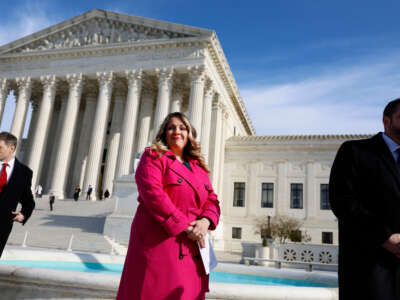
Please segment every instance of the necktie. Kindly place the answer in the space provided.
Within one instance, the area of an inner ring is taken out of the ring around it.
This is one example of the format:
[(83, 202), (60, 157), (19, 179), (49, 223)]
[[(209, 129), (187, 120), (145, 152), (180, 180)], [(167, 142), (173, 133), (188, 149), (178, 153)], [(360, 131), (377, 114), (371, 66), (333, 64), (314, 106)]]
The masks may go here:
[(7, 174), (6, 169), (8, 165), (7, 163), (3, 163), (3, 167), (0, 174), (0, 194), (3, 188), (6, 185), (7, 181)]

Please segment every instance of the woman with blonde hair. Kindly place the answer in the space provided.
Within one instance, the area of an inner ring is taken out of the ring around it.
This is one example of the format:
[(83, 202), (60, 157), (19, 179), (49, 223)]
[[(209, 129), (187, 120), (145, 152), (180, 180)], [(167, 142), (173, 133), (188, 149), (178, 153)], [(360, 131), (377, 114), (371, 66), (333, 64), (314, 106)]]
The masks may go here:
[(205, 272), (198, 245), (204, 248), (207, 231), (216, 229), (220, 214), (219, 203), (209, 180), (209, 171), (201, 154), (199, 145), (196, 141), (196, 131), (184, 114), (176, 112), (168, 115), (162, 124), (151, 147), (145, 149), (135, 174), (139, 194), (138, 198), (139, 204), (132, 225), (128, 251), (118, 293), (117, 300), (200, 300), (205, 299), (205, 294), (208, 290), (209, 277)]

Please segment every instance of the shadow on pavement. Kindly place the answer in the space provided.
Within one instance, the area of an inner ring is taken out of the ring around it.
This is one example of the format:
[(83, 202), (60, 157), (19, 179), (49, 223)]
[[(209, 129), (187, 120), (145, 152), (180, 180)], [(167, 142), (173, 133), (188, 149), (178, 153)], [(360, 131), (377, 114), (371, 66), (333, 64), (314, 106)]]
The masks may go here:
[(42, 226), (54, 226), (72, 228), (78, 228), (82, 229), (82, 231), (90, 233), (103, 233), (103, 230), (105, 222), (106, 217), (86, 217), (66, 215), (49, 215), (43, 217), (43, 222)]

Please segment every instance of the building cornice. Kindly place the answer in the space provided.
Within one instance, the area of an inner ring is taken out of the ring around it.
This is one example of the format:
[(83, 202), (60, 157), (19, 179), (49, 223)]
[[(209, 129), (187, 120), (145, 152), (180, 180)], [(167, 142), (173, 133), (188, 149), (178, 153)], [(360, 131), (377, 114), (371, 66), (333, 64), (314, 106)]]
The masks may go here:
[(215, 32), (210, 38), (210, 42), (208, 45), (208, 49), (211, 56), (213, 60), (229, 94), (233, 102), (234, 106), (240, 117), (242, 121), (245, 126), (247, 133), (251, 136), (257, 134), (249, 116), (238, 88), (232, 72), (217, 36)]
[(312, 143), (319, 144), (317, 143), (328, 144), (336, 144), (341, 143), (348, 140), (354, 140), (365, 139), (369, 138), (373, 136), (372, 134), (324, 134), (320, 135), (288, 135), (266, 136), (237, 136), (229, 138), (226, 142), (226, 146), (245, 145), (267, 145), (308, 144)]
[(53, 58), (51, 59), (60, 58), (68, 58), (85, 57), (95, 55), (109, 55), (134, 53), (134, 52), (176, 48), (183, 47), (187, 48), (192, 47), (204, 47), (209, 41), (197, 38), (183, 38), (185, 39), (167, 40), (149, 40), (133, 43), (124, 43), (105, 45), (88, 46), (80, 48), (58, 49), (45, 50), (22, 53), (16, 53), (0, 55), (0, 62), (2, 61), (6, 62), (18, 60), (18, 61), (25, 60), (35, 60), (39, 58)]

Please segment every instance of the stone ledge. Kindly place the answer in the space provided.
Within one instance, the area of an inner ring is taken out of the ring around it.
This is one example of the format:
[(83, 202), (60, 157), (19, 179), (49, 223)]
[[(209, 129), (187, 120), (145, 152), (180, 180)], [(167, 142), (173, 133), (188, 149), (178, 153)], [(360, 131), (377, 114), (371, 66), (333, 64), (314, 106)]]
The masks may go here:
[[(70, 299), (115, 299), (119, 284), (120, 276), (116, 275), (86, 273), (67, 271), (0, 265), (0, 286), (4, 299)], [(210, 299), (225, 299), (252, 300), (271, 299), (278, 300), (282, 299), (291, 300), (309, 299), (310, 300), (338, 300), (338, 288), (332, 288), (298, 287), (286, 286), (264, 286), (241, 284), (217, 283), (212, 282), (210, 285), (210, 291), (205, 298)], [(226, 264), (220, 264), (215, 271), (238, 271), (242, 274), (250, 271), (249, 267)], [(251, 267), (251, 272), (255, 271), (264, 275), (276, 275), (281, 272), (269, 268), (257, 267)], [(301, 276), (305, 272), (293, 271), (289, 271), (289, 277), (296, 276)]]
[(97, 299), (115, 299), (117, 289), (120, 277), (115, 275), (99, 274), (93, 275), (93, 274), (70, 271), (65, 271), (2, 265), (0, 267), (0, 283), (2, 294), (7, 299), (31, 299), (68, 297), (72, 299), (84, 299), (90, 297)]

